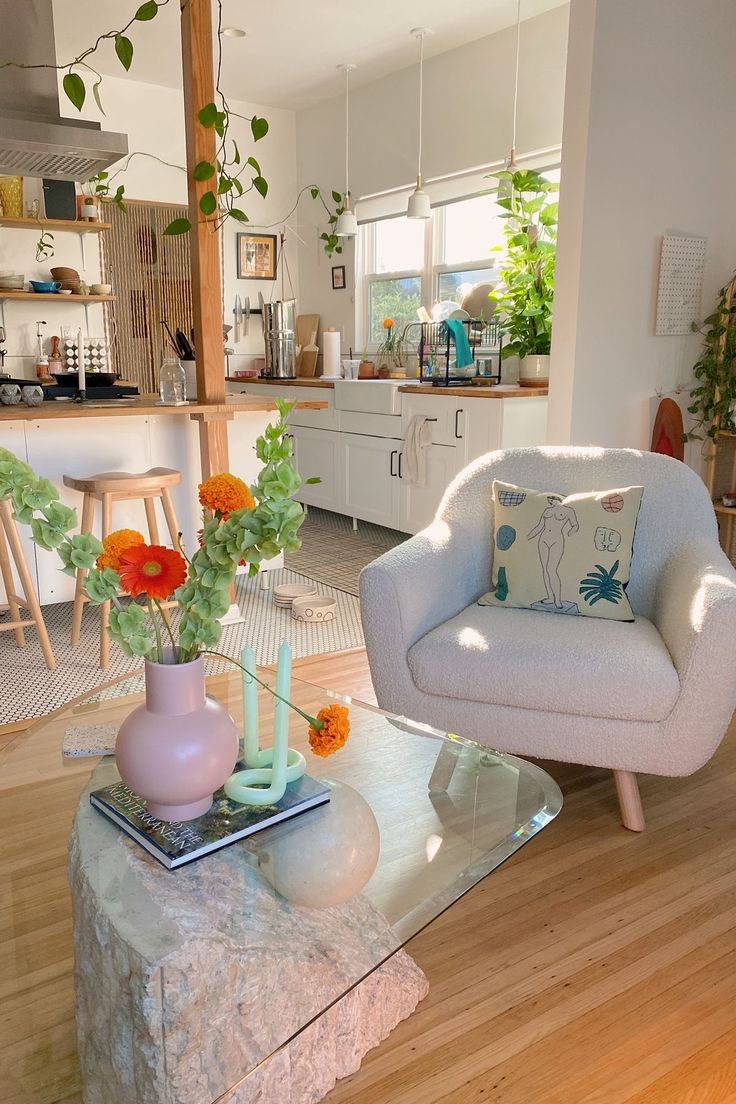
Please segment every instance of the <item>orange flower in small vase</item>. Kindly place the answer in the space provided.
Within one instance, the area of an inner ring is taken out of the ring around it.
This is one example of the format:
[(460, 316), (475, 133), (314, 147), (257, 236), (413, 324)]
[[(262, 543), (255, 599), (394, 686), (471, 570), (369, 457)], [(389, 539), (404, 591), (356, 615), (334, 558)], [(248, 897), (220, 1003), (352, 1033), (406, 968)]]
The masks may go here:
[(122, 554), (119, 572), (123, 589), (132, 597), (143, 596), (156, 601), (166, 600), (186, 580), (187, 568), (185, 559), (179, 552), (160, 546), (146, 544), (130, 548)]
[(140, 532), (128, 529), (120, 529), (111, 533), (103, 539), (103, 551), (95, 562), (98, 570), (109, 568), (119, 572), (121, 561), (121, 557), (128, 549), (145, 544), (145, 539)]
[(383, 328), (386, 330), (391, 330), (395, 324), (393, 319), (387, 318), (383, 320)]
[(238, 477), (228, 473), (223, 473), (209, 478), (199, 485), (199, 503), (213, 515), (225, 520), (234, 512), (244, 508), (253, 509), (256, 503), (246, 483)]
[(350, 732), (349, 709), (345, 706), (333, 704), (324, 708), (317, 713), (316, 721), (320, 722), (320, 728), (310, 725), (308, 732), (310, 747), (313, 753), (321, 757), (327, 757), (343, 747), (347, 740)]

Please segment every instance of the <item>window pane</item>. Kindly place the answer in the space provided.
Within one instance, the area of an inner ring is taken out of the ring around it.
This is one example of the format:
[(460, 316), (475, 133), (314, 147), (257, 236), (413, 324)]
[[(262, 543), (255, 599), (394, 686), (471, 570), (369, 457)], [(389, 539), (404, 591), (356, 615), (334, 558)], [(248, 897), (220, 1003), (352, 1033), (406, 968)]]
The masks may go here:
[(489, 282), (496, 283), (498, 279), (498, 272), (491, 268), (464, 270), (438, 274), (437, 293), (437, 301), (452, 300), (459, 303), (465, 293), (474, 285), (481, 282)]
[(385, 336), (383, 324), (384, 319), (389, 318), (393, 320), (400, 333), (406, 323), (417, 320), (416, 312), (422, 301), (421, 277), (411, 277), (403, 279), (372, 281), (369, 286), (369, 342), (374, 343), (381, 343)]
[(439, 257), (439, 264), (452, 264), (493, 258), (493, 254), (489, 255), (492, 247), (504, 245), (503, 228), (503, 220), (498, 217), (495, 196), (487, 195), (451, 204), (445, 205), (444, 255)]
[(380, 273), (423, 269), (424, 264), (424, 221), (399, 217), (380, 221), (375, 224), (375, 271)]

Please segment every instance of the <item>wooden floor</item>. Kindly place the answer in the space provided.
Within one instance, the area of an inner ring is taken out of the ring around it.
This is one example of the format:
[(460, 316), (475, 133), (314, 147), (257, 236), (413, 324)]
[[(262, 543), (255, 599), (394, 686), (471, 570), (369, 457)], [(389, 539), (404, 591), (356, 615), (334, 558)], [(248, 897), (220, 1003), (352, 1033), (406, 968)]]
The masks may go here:
[[(431, 993), (414, 1014), (327, 1098), (330, 1104), (698, 1104), (736, 1104), (736, 729), (735, 725), (714, 760), (690, 780), (640, 779), (648, 827), (640, 836), (621, 827), (610, 773), (545, 763), (565, 792), (565, 807), (557, 820), (410, 943), (408, 949), (428, 975)], [(44, 1088), (44, 1067), (73, 1049), (73, 1025), (56, 1027), (52, 1049), (43, 1031), (26, 1041), (21, 1060), (38, 1065), (38, 1091), (32, 1097), (14, 1095), (2, 1075), (18, 1058), (10, 1009), (3, 1010), (0, 972), (0, 1101), (6, 1104), (74, 1104), (77, 1095), (49, 1095)], [(294, 664), (300, 678), (368, 700), (373, 700), (364, 654), (356, 651), (336, 657), (316, 657)], [(42, 1019), (50, 1023), (69, 1002), (70, 963), (53, 962), (53, 975), (40, 978), (47, 1006)], [(54, 886), (37, 886), (30, 900), (48, 913), (48, 941), (68, 920), (54, 907)]]

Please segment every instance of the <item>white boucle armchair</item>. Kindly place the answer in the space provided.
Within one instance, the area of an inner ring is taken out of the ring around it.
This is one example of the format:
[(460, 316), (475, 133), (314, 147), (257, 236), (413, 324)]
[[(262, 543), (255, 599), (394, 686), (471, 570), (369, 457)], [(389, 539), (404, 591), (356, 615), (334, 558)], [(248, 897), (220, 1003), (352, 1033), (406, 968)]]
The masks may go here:
[[(465, 469), (450, 486), (431, 526), (369, 565), (360, 577), (361, 608), (371, 674), (380, 707), (511, 753), (604, 767), (613, 770), (624, 824), (634, 831), (645, 827), (636, 773), (684, 777), (700, 768), (715, 753), (736, 708), (736, 573), (719, 546), (714, 512), (706, 488), (695, 472), (676, 460), (652, 453), (613, 449), (548, 447), (499, 451), (486, 455)], [(490, 588), (493, 520), (492, 480), (566, 494), (643, 484), (628, 594), (636, 617), (632, 623), (477, 605), (477, 599)]]

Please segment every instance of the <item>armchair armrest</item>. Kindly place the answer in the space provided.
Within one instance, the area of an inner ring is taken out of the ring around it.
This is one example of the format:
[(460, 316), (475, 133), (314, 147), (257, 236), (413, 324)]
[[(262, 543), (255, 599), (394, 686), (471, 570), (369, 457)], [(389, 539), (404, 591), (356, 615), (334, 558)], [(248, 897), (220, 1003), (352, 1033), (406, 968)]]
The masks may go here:
[(407, 654), (412, 645), (430, 630), (455, 615), (490, 588), (491, 546), (490, 532), (478, 527), (476, 519), (464, 525), (455, 518), (451, 524), (440, 515), (428, 528), (385, 554), (364, 569), (360, 577), (361, 612), (371, 673), (380, 706), (400, 712), (405, 709), (414, 687), (407, 661)]
[(736, 665), (732, 662), (733, 642), (736, 637), (736, 571), (718, 545), (706, 539), (683, 543), (665, 561), (657, 581), (652, 618), (669, 651), (683, 687), (694, 677), (710, 675), (710, 680), (714, 686), (720, 681), (736, 685)]

